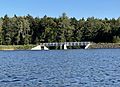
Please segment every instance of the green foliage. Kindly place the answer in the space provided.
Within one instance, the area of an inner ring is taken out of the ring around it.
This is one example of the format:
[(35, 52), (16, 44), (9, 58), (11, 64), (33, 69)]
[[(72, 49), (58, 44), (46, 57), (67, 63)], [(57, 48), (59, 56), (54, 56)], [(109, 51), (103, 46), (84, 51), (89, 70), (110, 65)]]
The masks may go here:
[(66, 14), (67, 13), (63, 13), (59, 18), (55, 18), (49, 17), (45, 15), (43, 18), (35, 17), (35, 18), (28, 14), (27, 16), (22, 16), (24, 17), (14, 15), (14, 17), (11, 17), (11, 18), (6, 15), (2, 18), (1, 16), (0, 21), (0, 45), (26, 45), (26, 49), (28, 44), (37, 44), (45, 42), (74, 42), (87, 41), (98, 42), (96, 43), (103, 42), (108, 42), (106, 43), (112, 42), (116, 42), (116, 43), (120, 42), (120, 18), (116, 19), (112, 18), (113, 19), (106, 19), (108, 18), (103, 19), (99, 19), (92, 17), (90, 17), (86, 19), (82, 18), (78, 20), (74, 17), (73, 18), (69, 18)]
[(118, 36), (114, 36), (113, 38), (113, 42), (116, 43), (120, 43), (120, 37)]

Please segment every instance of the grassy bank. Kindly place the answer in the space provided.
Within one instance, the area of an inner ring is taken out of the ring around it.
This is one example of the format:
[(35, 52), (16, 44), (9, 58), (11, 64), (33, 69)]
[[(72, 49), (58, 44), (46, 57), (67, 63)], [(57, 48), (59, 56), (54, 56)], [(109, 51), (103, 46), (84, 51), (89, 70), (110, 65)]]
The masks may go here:
[(36, 46), (34, 45), (0, 45), (0, 50), (30, 50), (32, 48)]
[(100, 48), (120, 48), (120, 43), (92, 43), (89, 48), (93, 49)]

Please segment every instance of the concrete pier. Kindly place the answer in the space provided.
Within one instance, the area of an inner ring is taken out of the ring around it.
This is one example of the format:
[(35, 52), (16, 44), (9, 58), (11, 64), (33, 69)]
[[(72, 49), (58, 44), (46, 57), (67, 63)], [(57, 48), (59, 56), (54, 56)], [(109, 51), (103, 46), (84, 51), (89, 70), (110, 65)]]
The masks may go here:
[(35, 47), (30, 50), (49, 50), (46, 46), (42, 45), (39, 45)]

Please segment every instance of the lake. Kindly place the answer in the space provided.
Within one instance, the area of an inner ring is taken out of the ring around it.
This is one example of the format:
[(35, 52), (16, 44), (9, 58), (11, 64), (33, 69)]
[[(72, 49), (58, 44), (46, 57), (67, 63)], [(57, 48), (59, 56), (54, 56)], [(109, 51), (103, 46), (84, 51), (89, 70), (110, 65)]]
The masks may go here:
[(80, 49), (77, 49), (73, 50), (60, 50), (40, 51), (0, 51), (0, 87), (120, 87), (120, 49), (90, 49), (84, 50)]

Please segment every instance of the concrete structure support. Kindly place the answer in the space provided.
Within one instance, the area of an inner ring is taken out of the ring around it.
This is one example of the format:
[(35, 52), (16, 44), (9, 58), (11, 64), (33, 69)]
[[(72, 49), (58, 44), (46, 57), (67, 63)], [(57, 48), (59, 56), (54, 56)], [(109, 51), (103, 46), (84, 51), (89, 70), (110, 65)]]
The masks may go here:
[(68, 45), (64, 44), (64, 50), (67, 50), (67, 46)]
[(90, 43), (86, 45), (85, 49), (88, 49), (91, 44)]
[(46, 46), (42, 45), (39, 45), (35, 47), (30, 50), (49, 50)]
[(63, 49), (63, 45), (60, 45), (60, 49), (62, 50)]

